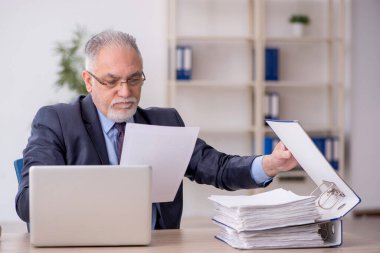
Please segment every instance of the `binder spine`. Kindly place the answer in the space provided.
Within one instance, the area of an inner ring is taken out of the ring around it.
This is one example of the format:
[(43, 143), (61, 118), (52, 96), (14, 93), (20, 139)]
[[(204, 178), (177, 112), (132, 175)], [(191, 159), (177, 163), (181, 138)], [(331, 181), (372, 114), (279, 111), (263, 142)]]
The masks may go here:
[(279, 49), (277, 48), (266, 48), (265, 53), (265, 80), (270, 81), (278, 81), (279, 79)]
[(313, 141), (320, 151), (325, 157), (326, 159), (336, 171), (339, 169), (339, 155), (338, 150), (339, 142), (337, 137), (333, 136), (328, 136), (324, 137), (316, 137), (312, 138)]
[(265, 123), (267, 126), (266, 120), (277, 120), (280, 118), (279, 113), (279, 101), (280, 103), (279, 93), (277, 92), (267, 92), (265, 93), (264, 102), (264, 109)]
[(177, 62), (176, 63), (176, 76), (177, 80), (190, 80), (192, 77), (192, 48), (189, 46), (177, 46), (176, 55)]

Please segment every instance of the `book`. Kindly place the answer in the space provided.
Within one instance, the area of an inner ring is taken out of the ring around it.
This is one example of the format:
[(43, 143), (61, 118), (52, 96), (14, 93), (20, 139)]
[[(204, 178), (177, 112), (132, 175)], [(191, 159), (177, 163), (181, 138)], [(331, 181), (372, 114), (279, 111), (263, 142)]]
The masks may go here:
[(270, 81), (278, 81), (279, 79), (279, 49), (277, 48), (266, 48), (265, 51), (265, 80)]

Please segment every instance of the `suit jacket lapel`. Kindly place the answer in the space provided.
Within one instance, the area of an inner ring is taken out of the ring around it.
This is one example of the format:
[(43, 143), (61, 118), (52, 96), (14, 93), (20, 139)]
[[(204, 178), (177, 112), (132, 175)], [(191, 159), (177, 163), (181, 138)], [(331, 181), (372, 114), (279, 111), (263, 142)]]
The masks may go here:
[(92, 99), (91, 95), (87, 95), (87, 96), (83, 98), (81, 103), (82, 107), (82, 117), (86, 127), (87, 131), (97, 153), (101, 161), (101, 164), (106, 165), (110, 164), (109, 160), (106, 146), (103, 133), (97, 111)]
[(136, 112), (134, 116), (134, 122), (140, 124), (151, 124), (151, 123), (147, 117), (146, 116), (144, 112), (144, 110), (139, 107), (138, 107)]

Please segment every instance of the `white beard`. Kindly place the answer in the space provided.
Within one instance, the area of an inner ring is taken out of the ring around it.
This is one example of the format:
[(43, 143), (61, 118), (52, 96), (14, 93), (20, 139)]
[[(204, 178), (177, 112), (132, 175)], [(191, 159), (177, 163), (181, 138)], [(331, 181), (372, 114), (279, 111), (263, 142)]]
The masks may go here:
[[(106, 116), (110, 119), (114, 121), (119, 123), (121, 122), (125, 122), (131, 118), (136, 113), (137, 109), (137, 99), (133, 97), (129, 97), (131, 98), (124, 99), (120, 99), (113, 101), (109, 108), (108, 112)], [(132, 104), (128, 109), (128, 106), (126, 106), (121, 110), (114, 109), (114, 105), (118, 103), (122, 103), (125, 102), (132, 102)]]

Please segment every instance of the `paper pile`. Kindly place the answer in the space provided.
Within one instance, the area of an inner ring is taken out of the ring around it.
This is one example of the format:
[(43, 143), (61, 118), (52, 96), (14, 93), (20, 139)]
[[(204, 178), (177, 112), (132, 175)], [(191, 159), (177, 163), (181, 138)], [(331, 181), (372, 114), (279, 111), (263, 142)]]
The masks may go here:
[(216, 214), (213, 219), (221, 228), (220, 232), (216, 237), (236, 248), (244, 249), (261, 248), (296, 247), (310, 247), (323, 245), (323, 240), (320, 234), (320, 224), (314, 223), (320, 216), (315, 204), (316, 196), (300, 196), (283, 189), (277, 189), (275, 190), (250, 196), (211, 196), (209, 199), (215, 203), (216, 210)]

